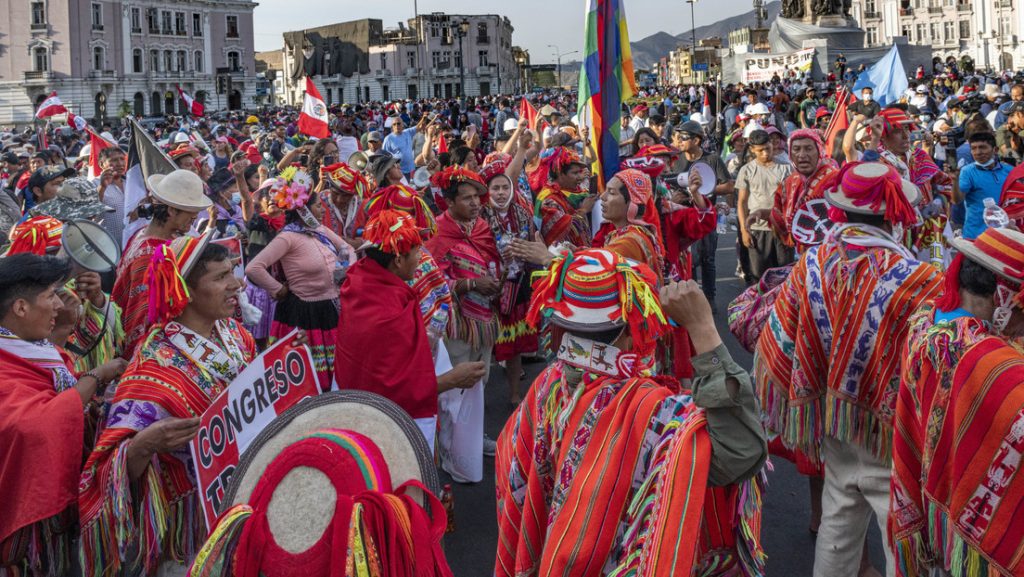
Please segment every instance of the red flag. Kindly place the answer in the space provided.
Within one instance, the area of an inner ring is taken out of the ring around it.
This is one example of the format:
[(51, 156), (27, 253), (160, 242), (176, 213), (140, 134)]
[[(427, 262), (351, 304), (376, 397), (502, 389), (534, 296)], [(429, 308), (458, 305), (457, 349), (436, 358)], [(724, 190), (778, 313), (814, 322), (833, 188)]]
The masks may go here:
[(533, 130), (535, 126), (538, 115), (537, 111), (524, 96), (520, 104), (519, 114), (520, 122), (526, 122), (526, 128)]
[(195, 99), (181, 88), (179, 84), (176, 86), (180, 97), (185, 101), (189, 108), (190, 114), (196, 117), (202, 117), (204, 114), (204, 105)]
[(442, 134), (439, 141), (438, 148), (438, 154), (445, 153), (449, 151), (447, 141), (444, 135)]
[(832, 156), (834, 147), (833, 144), (838, 133), (849, 128), (849, 122), (847, 114), (847, 107), (854, 102), (854, 98), (847, 88), (843, 87), (837, 95), (836, 100), (836, 108), (829, 123), (824, 136), (827, 155)]
[(100, 150), (115, 146), (114, 144), (108, 141), (97, 134), (93, 130), (89, 129), (90, 141), (89, 168), (88, 175), (89, 179), (93, 179), (98, 178), (102, 171), (99, 164)]
[(328, 111), (324, 101), (311, 78), (306, 77), (306, 90), (302, 112), (299, 117), (298, 124), (299, 132), (317, 138), (328, 138), (330, 134), (328, 123)]
[(54, 91), (42, 103), (36, 113), (36, 118), (42, 119), (59, 114), (64, 114), (68, 112), (64, 105), (62, 103), (56, 91)]

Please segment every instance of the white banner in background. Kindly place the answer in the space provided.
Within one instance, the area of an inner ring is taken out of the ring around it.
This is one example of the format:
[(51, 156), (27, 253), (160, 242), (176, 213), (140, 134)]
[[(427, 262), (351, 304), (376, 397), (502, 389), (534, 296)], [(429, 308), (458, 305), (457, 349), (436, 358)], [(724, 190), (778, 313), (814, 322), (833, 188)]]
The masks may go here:
[(815, 56), (816, 48), (809, 48), (793, 52), (778, 54), (751, 54), (743, 59), (743, 66), (740, 77), (741, 81), (745, 83), (762, 82), (769, 82), (776, 73), (782, 79), (788, 70), (794, 70), (798, 73), (810, 71)]

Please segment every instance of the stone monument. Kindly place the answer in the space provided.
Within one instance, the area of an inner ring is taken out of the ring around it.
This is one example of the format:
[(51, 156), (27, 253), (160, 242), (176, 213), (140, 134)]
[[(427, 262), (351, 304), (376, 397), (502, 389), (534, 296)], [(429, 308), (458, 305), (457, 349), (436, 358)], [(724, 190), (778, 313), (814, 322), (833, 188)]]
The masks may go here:
[(864, 32), (850, 15), (851, 0), (782, 0), (782, 8), (779, 17), (773, 22), (769, 34), (769, 41), (772, 52), (786, 52), (803, 49), (805, 40), (816, 40), (820, 46), (823, 40), (830, 50), (846, 50), (863, 48)]

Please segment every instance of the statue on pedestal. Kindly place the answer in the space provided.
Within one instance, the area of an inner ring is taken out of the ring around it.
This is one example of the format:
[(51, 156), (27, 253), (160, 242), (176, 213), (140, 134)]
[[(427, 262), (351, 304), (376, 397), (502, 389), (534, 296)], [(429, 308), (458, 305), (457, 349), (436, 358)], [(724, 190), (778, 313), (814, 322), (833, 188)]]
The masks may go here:
[(806, 23), (815, 23), (823, 17), (849, 18), (852, 0), (783, 0), (781, 17), (794, 20), (801, 20)]

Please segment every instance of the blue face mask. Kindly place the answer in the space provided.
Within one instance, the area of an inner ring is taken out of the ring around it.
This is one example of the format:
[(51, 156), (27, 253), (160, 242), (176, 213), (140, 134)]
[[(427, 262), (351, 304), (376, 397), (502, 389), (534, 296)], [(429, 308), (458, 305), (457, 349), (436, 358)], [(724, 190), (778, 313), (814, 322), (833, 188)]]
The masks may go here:
[(242, 197), (240, 192), (234, 192), (231, 197), (231, 201), (233, 205), (240, 205), (242, 201)]
[(989, 169), (994, 166), (996, 162), (996, 157), (992, 157), (987, 163), (974, 162), (978, 167), (984, 169)]

